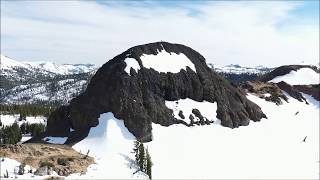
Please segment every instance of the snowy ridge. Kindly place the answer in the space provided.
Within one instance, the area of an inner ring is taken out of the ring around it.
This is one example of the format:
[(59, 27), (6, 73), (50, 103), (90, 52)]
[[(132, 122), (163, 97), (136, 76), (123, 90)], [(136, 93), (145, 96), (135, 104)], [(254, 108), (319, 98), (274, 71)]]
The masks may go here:
[[(67, 64), (57, 65), (57, 64), (50, 62), (19, 62), (15, 60), (5, 56), (1, 54), (1, 69), (2, 71), (7, 70), (12, 70), (22, 68), (31, 69), (35, 70), (49, 73), (53, 73), (62, 75), (73, 74), (86, 73), (95, 70), (97, 67), (93, 64), (73, 64), (75, 65)], [(0, 73), (3, 74), (4, 72)]]
[(0, 55), (0, 69), (3, 70), (11, 70), (16, 67), (30, 68), (29, 67), (28, 65), (14, 60), (8, 57), (1, 54)]
[(220, 73), (237, 74), (245, 74), (243, 73), (252, 74), (263, 74), (271, 71), (273, 68), (262, 66), (251, 67), (247, 67), (241, 66), (237, 64), (223, 65), (219, 65), (210, 63), (206, 64), (215, 71)]
[(313, 69), (309, 68), (301, 68), (296, 71), (293, 70), (289, 72), (289, 73), (282, 76), (278, 76), (268, 82), (270, 82), (277, 83), (283, 81), (291, 85), (304, 85), (315, 84), (319, 84), (320, 82), (320, 74), (314, 71)]
[(7, 104), (23, 104), (27, 103), (46, 104), (67, 104), (69, 100), (76, 96), (85, 89), (90, 79), (94, 74), (96, 70), (96, 66), (91, 64), (76, 64), (72, 65), (68, 64), (59, 65), (49, 62), (18, 62), (1, 54), (1, 68), (0, 74), (1, 78), (0, 91), (0, 102)]

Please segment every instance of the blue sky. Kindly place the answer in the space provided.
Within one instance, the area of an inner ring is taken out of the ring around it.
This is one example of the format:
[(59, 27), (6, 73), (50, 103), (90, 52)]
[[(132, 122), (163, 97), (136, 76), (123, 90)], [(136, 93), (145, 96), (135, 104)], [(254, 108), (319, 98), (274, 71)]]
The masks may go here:
[(58, 63), (93, 63), (100, 65), (118, 54), (135, 45), (162, 40), (171, 42), (184, 44), (191, 47), (201, 53), (210, 63), (221, 64), (232, 64), (277, 66), (282, 64), (313, 63), (319, 62), (319, 1), (206, 1), (196, 1), (70, 1), (1, 1), (1, 53), (18, 60), (31, 61), (52, 61)]

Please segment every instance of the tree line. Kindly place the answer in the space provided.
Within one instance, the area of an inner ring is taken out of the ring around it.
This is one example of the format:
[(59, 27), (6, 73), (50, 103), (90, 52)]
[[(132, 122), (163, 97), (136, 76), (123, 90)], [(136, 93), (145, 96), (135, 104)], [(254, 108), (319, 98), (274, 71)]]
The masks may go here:
[(41, 115), (47, 117), (51, 114), (50, 113), (54, 111), (55, 109), (55, 107), (47, 106), (41, 106), (25, 104), (26, 105), (0, 105), (0, 110), (1, 114), (20, 114), (20, 117), (24, 120), (26, 116), (37, 116)]
[(135, 162), (138, 166), (138, 171), (141, 171), (145, 173), (149, 176), (149, 179), (152, 179), (152, 165), (153, 165), (150, 154), (147, 147), (145, 150), (143, 143), (139, 142), (140, 141), (135, 141), (134, 144), (133, 152), (135, 155)]
[(46, 130), (46, 125), (38, 123), (35, 124), (23, 123), (19, 126), (20, 125), (16, 122), (15, 121), (12, 125), (6, 126), (2, 126), (0, 129), (0, 143), (3, 144), (16, 144), (21, 141), (22, 137), (22, 135), (29, 134), (33, 137), (38, 135)]

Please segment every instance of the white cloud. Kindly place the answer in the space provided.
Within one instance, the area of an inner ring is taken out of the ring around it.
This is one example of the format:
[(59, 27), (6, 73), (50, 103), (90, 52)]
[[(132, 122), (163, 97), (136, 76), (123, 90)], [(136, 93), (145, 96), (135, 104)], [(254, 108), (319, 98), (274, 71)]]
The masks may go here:
[(306, 22), (292, 15), (291, 10), (298, 8), (301, 4), (294, 2), (211, 2), (197, 4), (186, 4), (182, 2), (177, 6), (165, 7), (154, 2), (149, 2), (141, 7), (139, 3), (131, 5), (110, 3), (103, 5), (95, 2), (83, 1), (42, 1), (24, 2), (4, 2), (1, 6), (1, 53), (18, 59), (31, 60), (47, 60), (59, 63), (83, 63), (88, 62), (95, 63), (100, 65), (118, 54), (135, 45), (162, 40), (175, 43), (181, 43), (191, 47), (199, 52), (210, 62), (217, 64), (234, 64), (278, 66), (277, 65), (298, 63), (302, 61), (313, 63), (319, 61), (319, 25)]

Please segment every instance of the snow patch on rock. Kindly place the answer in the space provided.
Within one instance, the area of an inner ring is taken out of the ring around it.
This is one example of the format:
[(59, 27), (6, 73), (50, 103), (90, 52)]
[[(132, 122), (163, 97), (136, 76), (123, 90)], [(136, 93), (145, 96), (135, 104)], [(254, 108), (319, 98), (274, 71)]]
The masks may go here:
[(126, 65), (125, 69), (124, 69), (127, 74), (130, 75), (130, 71), (132, 67), (137, 73), (139, 69), (140, 71), (140, 66), (136, 59), (132, 58), (127, 58), (123, 61), (125, 61)]
[(158, 54), (155, 55), (151, 54), (143, 54), (140, 58), (144, 67), (149, 69), (151, 68), (155, 70), (155, 71), (167, 73), (169, 72), (174, 73), (178, 73), (182, 69), (186, 70), (186, 66), (187, 67), (191, 68), (196, 73), (196, 69), (194, 65), (190, 59), (185, 55), (183, 53), (177, 54), (173, 52), (168, 53), (164, 50), (158, 51)]
[[(217, 120), (216, 116), (217, 104), (215, 103), (208, 102), (206, 101), (200, 102), (187, 98), (186, 99), (182, 99), (175, 101), (165, 101), (165, 105), (170, 109), (173, 110), (173, 114), (176, 119), (184, 120), (185, 122), (189, 124), (190, 122), (189, 116), (192, 114), (196, 120), (197, 121), (199, 121), (196, 116), (194, 116), (192, 112), (193, 109), (198, 109), (203, 117), (205, 117), (209, 120), (211, 121), (215, 121)], [(185, 116), (185, 119), (183, 119), (178, 115), (180, 111), (182, 111), (184, 116)]]

